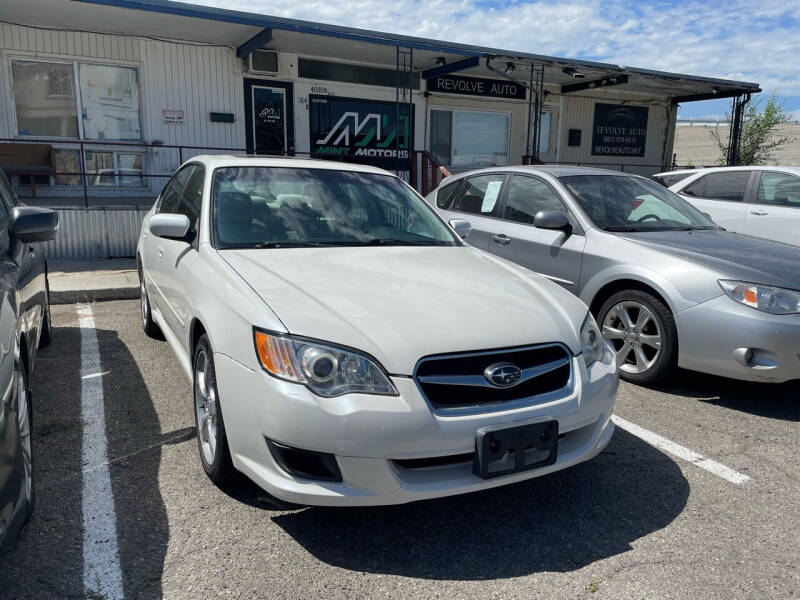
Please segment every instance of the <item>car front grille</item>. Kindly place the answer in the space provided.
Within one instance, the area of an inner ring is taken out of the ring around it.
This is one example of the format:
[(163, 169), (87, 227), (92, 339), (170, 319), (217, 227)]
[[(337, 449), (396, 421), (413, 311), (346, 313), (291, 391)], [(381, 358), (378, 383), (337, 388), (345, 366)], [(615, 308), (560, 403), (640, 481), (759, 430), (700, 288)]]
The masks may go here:
[[(568, 394), (572, 388), (572, 360), (568, 350), (560, 344), (545, 345), (480, 352), (472, 352), (426, 357), (420, 360), (414, 372), (414, 380), (433, 409), (439, 412), (461, 412), (473, 409), (482, 410), (501, 410), (513, 404), (543, 401)], [(508, 363), (517, 367), (523, 373), (517, 383), (507, 387), (500, 387), (490, 382), (484, 375), (485, 370), (492, 365)]]

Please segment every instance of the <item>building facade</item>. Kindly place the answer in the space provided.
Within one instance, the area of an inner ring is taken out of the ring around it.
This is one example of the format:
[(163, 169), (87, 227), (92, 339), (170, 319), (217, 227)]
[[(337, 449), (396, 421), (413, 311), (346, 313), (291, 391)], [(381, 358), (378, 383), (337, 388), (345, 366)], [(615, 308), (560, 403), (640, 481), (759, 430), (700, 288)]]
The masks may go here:
[[(68, 208), (149, 207), (175, 168), (191, 156), (204, 153), (293, 155), (370, 163), (399, 173), (424, 194), (440, 180), (440, 165), (450, 171), (533, 162), (593, 165), (647, 175), (671, 165), (678, 103), (715, 97), (735, 97), (758, 91), (758, 85), (423, 39), (157, 0), (5, 0), (0, 5), (0, 162), (20, 195), (30, 203)], [(104, 230), (97, 236), (116, 240), (121, 229), (135, 236), (140, 210), (120, 226), (121, 213), (106, 218), (107, 225), (65, 225), (67, 230)], [(129, 252), (131, 241), (116, 245), (113, 252)], [(112, 253), (96, 244), (89, 254)], [(79, 217), (64, 213), (64, 224)]]

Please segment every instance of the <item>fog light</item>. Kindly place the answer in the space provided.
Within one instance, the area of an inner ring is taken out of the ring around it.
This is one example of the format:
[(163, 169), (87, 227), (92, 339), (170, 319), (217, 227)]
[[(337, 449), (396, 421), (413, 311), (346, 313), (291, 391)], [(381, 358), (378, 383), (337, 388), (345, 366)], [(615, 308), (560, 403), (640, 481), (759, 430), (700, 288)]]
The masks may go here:
[(274, 460), (281, 468), (289, 474), (308, 479), (336, 482), (342, 482), (342, 476), (334, 455), (326, 453), (295, 448), (281, 444), (265, 438), (267, 445)]

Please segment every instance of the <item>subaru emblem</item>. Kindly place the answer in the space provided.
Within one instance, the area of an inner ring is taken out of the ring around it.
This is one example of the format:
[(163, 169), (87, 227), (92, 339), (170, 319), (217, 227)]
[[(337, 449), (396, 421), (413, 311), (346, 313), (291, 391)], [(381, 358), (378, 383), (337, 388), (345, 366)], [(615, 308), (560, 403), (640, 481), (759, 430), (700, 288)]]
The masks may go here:
[(489, 366), (485, 369), (483, 374), (487, 381), (497, 387), (510, 387), (516, 385), (521, 378), (522, 372), (517, 366), (507, 363), (495, 363)]

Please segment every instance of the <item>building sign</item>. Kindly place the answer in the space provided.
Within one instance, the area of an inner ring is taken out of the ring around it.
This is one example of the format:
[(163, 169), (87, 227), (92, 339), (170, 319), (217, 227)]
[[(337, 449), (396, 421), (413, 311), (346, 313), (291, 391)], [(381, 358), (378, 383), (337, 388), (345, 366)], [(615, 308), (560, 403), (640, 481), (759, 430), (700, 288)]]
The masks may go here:
[(440, 92), (453, 94), (525, 100), (526, 96), (526, 89), (522, 86), (510, 81), (484, 78), (457, 76), (459, 75), (443, 75), (428, 80), (427, 87), (428, 92)]
[(163, 123), (166, 125), (180, 125), (184, 123), (184, 110), (176, 110), (164, 109), (163, 112)]
[(405, 104), (399, 106), (399, 126), (397, 103), (391, 102), (310, 95), (310, 132), (311, 152), (312, 158), (330, 158), (341, 157), (353, 162), (372, 165), (382, 168), (407, 170), (412, 147), (413, 112), (409, 115), (409, 106)]
[(591, 155), (597, 156), (615, 156), (644, 157), (645, 149), (648, 115), (648, 107), (596, 103), (595, 108)]

